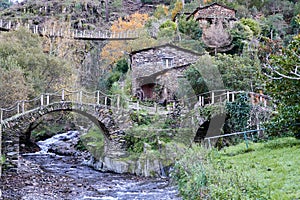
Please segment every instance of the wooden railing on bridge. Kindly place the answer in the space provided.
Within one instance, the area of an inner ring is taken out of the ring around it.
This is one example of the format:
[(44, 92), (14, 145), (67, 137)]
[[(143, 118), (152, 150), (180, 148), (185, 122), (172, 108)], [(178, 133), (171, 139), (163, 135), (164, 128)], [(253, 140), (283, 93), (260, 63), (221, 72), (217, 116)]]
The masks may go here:
[[(0, 121), (3, 122), (4, 120), (14, 116), (22, 114), (28, 111), (33, 110), (40, 107), (46, 106), (52, 103), (63, 102), (71, 102), (81, 104), (88, 104), (97, 105), (101, 104), (106, 106), (110, 106), (118, 108), (122, 107), (121, 106), (121, 99), (120, 95), (108, 95), (100, 91), (89, 92), (81, 90), (75, 91), (71, 91), (64, 89), (62, 89), (53, 93), (44, 93), (37, 97), (33, 99), (29, 100), (21, 100), (16, 102), (11, 106), (7, 108), (0, 108)], [(263, 94), (251, 92), (239, 91), (218, 90), (214, 90), (209, 92), (200, 94), (198, 97), (198, 105), (202, 107), (206, 105), (218, 104), (228, 102), (234, 102), (236, 99), (238, 94), (246, 94), (252, 104), (258, 104), (262, 105), (266, 107), (269, 103), (271, 99), (269, 96)], [(132, 102), (134, 101), (124, 99), (128, 105), (129, 103), (133, 109), (139, 110), (144, 108), (145, 106), (140, 105), (139, 101)], [(177, 101), (170, 101), (167, 107), (167, 111), (171, 112), (175, 109)], [(158, 110), (158, 105), (154, 102), (152, 111), (157, 112)]]
[(268, 106), (272, 98), (268, 96), (261, 93), (250, 92), (240, 91), (219, 90), (213, 90), (208, 92), (198, 95), (198, 105), (202, 107), (206, 105), (218, 104), (228, 102), (235, 102), (237, 96), (243, 94), (247, 96), (251, 104), (254, 105), (260, 104), (266, 107)]
[(97, 105), (101, 104), (107, 106), (112, 104), (114, 97), (116, 100), (116, 107), (119, 107), (120, 101), (120, 97), (116, 95), (107, 95), (100, 91), (90, 92), (85, 91), (81, 90), (77, 91), (71, 91), (63, 89), (57, 92), (51, 93), (44, 93), (37, 97), (33, 99), (29, 100), (22, 100), (15, 102), (15, 104), (10, 107), (6, 108), (0, 108), (0, 119), (1, 123), (6, 119), (17, 115), (21, 115), (27, 112), (41, 107), (46, 106), (52, 103), (63, 102), (69, 102), (81, 104), (86, 104)]
[[(27, 24), (23, 26), (25, 27), (33, 33), (41, 36), (56, 37), (70, 37), (77, 40), (133, 40), (138, 38), (141, 32), (140, 30), (134, 30), (119, 32), (113, 32), (108, 30), (100, 31), (87, 30), (65, 29), (61, 29), (63, 28), (56, 29), (54, 26), (50, 28), (48, 27), (43, 27), (41, 26)], [(9, 21), (5, 21), (1, 19), (0, 22), (0, 31), (4, 31), (8, 32), (9, 31), (16, 30), (21, 26), (20, 23)]]

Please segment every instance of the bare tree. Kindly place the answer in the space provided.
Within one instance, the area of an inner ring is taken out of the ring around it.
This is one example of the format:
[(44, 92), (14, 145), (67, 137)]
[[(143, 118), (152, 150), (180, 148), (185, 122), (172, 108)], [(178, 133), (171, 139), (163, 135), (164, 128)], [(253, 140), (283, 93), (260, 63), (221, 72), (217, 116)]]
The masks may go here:
[[(267, 63), (265, 64), (264, 65), (264, 69), (266, 70), (264, 73), (266, 76), (272, 79), (280, 79), (285, 78), (293, 80), (300, 80), (300, 71), (297, 69), (300, 68), (300, 55), (297, 55), (295, 51), (294, 54), (294, 55), (298, 61), (297, 65), (296, 65), (289, 67), (280, 66), (279, 64), (271, 64), (271, 60), (270, 62), (269, 57), (268, 55), (266, 59)], [(288, 59), (290, 58), (285, 58)]]
[(215, 54), (219, 51), (224, 51), (229, 50), (233, 47), (231, 47), (232, 39), (230, 33), (224, 29), (223, 25), (221, 20), (216, 20), (210, 27), (203, 31), (203, 41), (209, 48), (213, 48), (215, 50)]

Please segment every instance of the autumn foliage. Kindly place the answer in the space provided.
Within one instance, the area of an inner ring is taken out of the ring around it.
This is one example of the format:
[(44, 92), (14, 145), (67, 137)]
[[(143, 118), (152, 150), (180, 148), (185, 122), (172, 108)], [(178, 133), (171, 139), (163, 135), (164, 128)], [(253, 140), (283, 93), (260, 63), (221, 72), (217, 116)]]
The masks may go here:
[[(124, 18), (125, 19), (120, 18), (116, 21), (115, 21), (111, 27), (111, 31), (116, 33), (128, 31), (138, 31), (143, 28), (146, 22), (149, 18), (148, 14), (145, 14), (136, 13)], [(109, 65), (115, 62), (121, 58), (124, 54), (124, 52), (130, 52), (131, 48), (130, 49), (130, 45), (128, 45), (128, 41), (122, 41), (118, 40), (120, 41), (110, 41), (103, 49), (101, 53), (102, 60), (106, 60), (106, 63)]]

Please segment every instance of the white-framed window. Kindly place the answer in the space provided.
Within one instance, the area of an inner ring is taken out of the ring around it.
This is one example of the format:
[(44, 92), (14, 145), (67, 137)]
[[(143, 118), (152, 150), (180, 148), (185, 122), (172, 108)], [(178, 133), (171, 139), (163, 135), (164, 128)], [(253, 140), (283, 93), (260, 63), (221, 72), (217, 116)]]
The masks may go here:
[(173, 57), (163, 57), (162, 59), (163, 65), (164, 67), (169, 68), (173, 67)]

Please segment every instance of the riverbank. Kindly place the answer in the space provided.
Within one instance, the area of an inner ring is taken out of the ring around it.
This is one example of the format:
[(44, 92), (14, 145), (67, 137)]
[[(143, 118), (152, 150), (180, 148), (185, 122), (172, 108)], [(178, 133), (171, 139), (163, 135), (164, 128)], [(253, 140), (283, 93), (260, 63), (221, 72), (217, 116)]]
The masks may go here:
[(43, 199), (65, 199), (75, 200), (88, 199), (141, 199), (145, 200), (162, 199), (181, 199), (175, 186), (170, 185), (169, 179), (141, 177), (127, 174), (120, 174), (96, 171), (90, 167), (83, 164), (89, 156), (88, 153), (76, 151), (74, 148), (78, 142), (78, 132), (71, 131), (67, 133), (57, 135), (44, 141), (37, 142), (42, 150), (38, 152), (23, 154), (20, 158), (18, 173), (14, 172), (6, 172), (1, 178), (1, 199), (15, 200), (16, 199), (32, 199), (36, 200)]
[(2, 199), (12, 200), (19, 199), (49, 200), (68, 199), (72, 200), (91, 199), (136, 199), (147, 200), (160, 199), (164, 200), (175, 199), (181, 199), (178, 195), (176, 187), (171, 185), (168, 179), (138, 177), (126, 174), (102, 173), (82, 164), (73, 157), (65, 157), (50, 155), (30, 155), (22, 158), (18, 174), (14, 173), (5, 173), (1, 180)]

